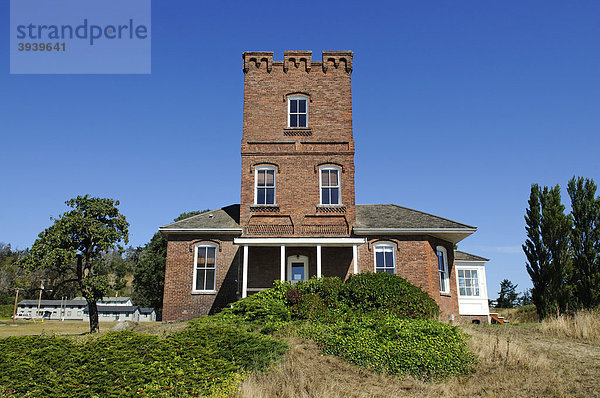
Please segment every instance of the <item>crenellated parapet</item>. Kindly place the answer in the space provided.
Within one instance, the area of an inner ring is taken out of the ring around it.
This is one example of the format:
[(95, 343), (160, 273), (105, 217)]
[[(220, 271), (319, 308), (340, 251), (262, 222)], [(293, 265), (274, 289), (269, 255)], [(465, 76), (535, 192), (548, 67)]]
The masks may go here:
[(266, 71), (270, 73), (272, 69), (273, 63), (273, 52), (245, 52), (242, 54), (243, 62), (243, 69), (244, 73), (248, 73), (251, 68), (260, 69), (261, 67), (266, 69)]
[(263, 70), (270, 74), (274, 67), (279, 68), (285, 73), (300, 71), (308, 73), (316, 71), (321, 71), (327, 73), (333, 70), (342, 70), (349, 74), (352, 72), (353, 51), (322, 51), (322, 61), (312, 61), (312, 51), (284, 51), (284, 61), (273, 61), (273, 52), (245, 52), (242, 54), (243, 60), (243, 72), (247, 73), (252, 70)]

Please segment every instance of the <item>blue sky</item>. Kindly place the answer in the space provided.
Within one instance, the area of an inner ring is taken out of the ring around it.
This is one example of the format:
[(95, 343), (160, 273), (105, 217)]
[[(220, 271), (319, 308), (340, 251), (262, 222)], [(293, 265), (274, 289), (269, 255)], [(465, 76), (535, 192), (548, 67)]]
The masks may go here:
[(600, 183), (600, 72), (600, 1), (467, 1), (323, 2), (312, 8), (311, 3), (174, 1), (152, 3), (152, 73), (148, 75), (9, 75), (8, 1), (0, 9), (5, 39), (0, 42), (4, 73), (0, 73), (0, 169), (4, 175), (0, 199), (0, 240), (22, 249), (31, 245), (39, 232), (51, 224), (50, 217), (64, 213), (66, 200), (81, 193), (120, 199), (120, 208), (130, 223), (130, 245), (144, 245), (158, 228), (184, 211), (219, 207), (239, 202), (243, 88), (242, 51), (274, 51), (276, 60), (283, 60), (283, 50), (312, 50), (316, 60), (323, 50), (354, 50), (353, 95), (357, 203), (395, 203), (477, 226), (479, 231), (459, 244), (460, 249), (490, 258), (487, 269), (489, 294), (494, 298), (504, 277), (519, 284), (519, 290), (530, 286), (521, 247), (525, 237), (523, 216), (531, 183), (565, 186), (571, 175), (583, 175)]

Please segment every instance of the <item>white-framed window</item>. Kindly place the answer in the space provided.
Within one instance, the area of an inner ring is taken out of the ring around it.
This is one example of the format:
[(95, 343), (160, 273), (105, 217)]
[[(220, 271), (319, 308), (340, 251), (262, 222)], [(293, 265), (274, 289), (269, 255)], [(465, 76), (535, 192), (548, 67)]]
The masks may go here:
[(478, 273), (477, 269), (458, 269), (459, 295), (462, 296), (471, 296), (476, 297), (480, 296), (479, 280)]
[(442, 246), (438, 246), (436, 250), (438, 263), (438, 269), (440, 289), (440, 293), (449, 293), (450, 291), (449, 281), (448, 262), (446, 249)]
[(288, 127), (295, 128), (304, 128), (308, 127), (308, 97), (301, 95), (294, 95), (288, 97)]
[(214, 292), (216, 288), (216, 264), (217, 260), (216, 249), (216, 245), (210, 244), (199, 244), (195, 246), (194, 264), (193, 287), (193, 292)]
[(395, 247), (393, 244), (385, 243), (382, 243), (374, 245), (374, 268), (375, 272), (385, 272), (393, 274), (397, 273), (396, 272), (395, 259)]
[(341, 204), (341, 193), (340, 170), (338, 167), (332, 166), (320, 167), (319, 180), (320, 178), (320, 203), (323, 205), (337, 205)]
[(260, 205), (270, 205), (275, 204), (276, 176), (275, 168), (271, 166), (262, 166), (255, 169), (255, 204)]

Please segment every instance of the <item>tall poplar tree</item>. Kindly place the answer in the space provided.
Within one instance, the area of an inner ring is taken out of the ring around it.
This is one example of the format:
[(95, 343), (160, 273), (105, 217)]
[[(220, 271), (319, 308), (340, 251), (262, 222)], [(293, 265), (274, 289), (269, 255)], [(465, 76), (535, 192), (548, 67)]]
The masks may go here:
[(595, 197), (597, 188), (593, 180), (573, 177), (568, 183), (567, 190), (571, 199), (573, 226), (570, 237), (573, 257), (573, 282), (577, 297), (578, 305), (584, 308), (594, 308), (600, 305), (600, 198)]
[(572, 294), (572, 290), (569, 284), (571, 272), (571, 260), (569, 254), (569, 240), (571, 224), (570, 216), (564, 214), (565, 207), (561, 203), (559, 185), (552, 188), (545, 187), (541, 189), (538, 184), (533, 184), (530, 193), (529, 206), (525, 215), (527, 239), (523, 247), (527, 260), (526, 267), (533, 283), (532, 299), (541, 320), (551, 314), (560, 314), (569, 310)]

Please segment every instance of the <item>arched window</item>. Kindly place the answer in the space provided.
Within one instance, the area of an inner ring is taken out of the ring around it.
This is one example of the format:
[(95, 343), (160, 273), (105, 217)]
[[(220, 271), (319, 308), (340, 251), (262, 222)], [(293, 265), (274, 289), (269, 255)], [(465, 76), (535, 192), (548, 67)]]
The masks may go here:
[(320, 168), (319, 176), (320, 182), (320, 203), (323, 205), (341, 205), (341, 192), (340, 171), (339, 167), (333, 166), (325, 166)]
[(440, 293), (450, 293), (449, 279), (448, 262), (446, 249), (441, 246), (437, 246), (436, 250), (438, 262), (438, 269), (440, 289)]
[(275, 204), (276, 176), (275, 168), (271, 166), (260, 166), (255, 169), (255, 204), (260, 205), (271, 205)]
[(193, 292), (214, 292), (216, 289), (216, 283), (217, 245), (203, 243), (195, 246), (194, 257)]
[(393, 274), (397, 273), (396, 272), (395, 253), (395, 245), (390, 243), (379, 243), (374, 245), (374, 268), (375, 272), (385, 272)]
[(293, 95), (288, 97), (288, 127), (295, 128), (304, 128), (308, 127), (308, 97), (301, 95)]

